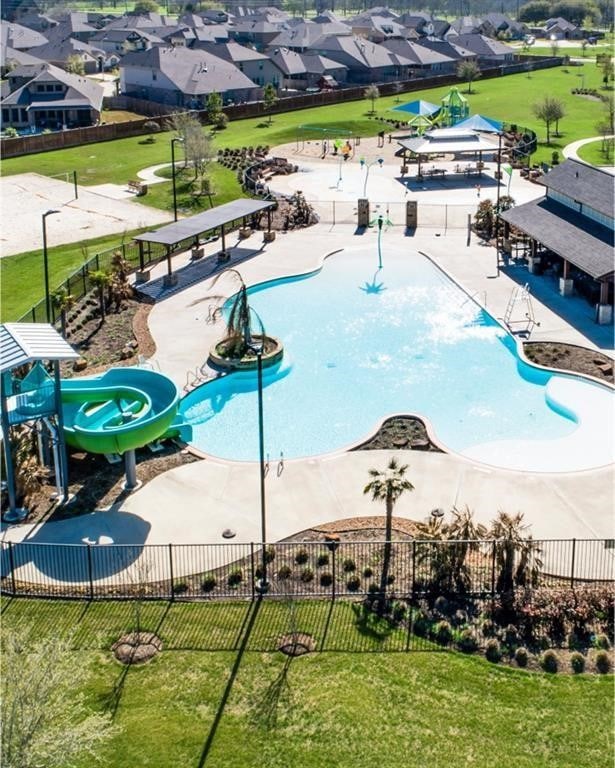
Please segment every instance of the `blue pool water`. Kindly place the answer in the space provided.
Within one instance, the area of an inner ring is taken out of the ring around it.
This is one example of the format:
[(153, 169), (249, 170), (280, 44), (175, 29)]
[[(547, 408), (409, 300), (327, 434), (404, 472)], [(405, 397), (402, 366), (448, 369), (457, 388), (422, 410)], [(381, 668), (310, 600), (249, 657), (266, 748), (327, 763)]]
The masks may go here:
[[(373, 248), (340, 252), (328, 258), (320, 271), (301, 278), (284, 279), (258, 286), (250, 291), (250, 303), (259, 314), (268, 333), (281, 339), (286, 350), (280, 366), (265, 372), (264, 404), (266, 453), (273, 459), (307, 457), (339, 450), (370, 436), (385, 416), (395, 413), (421, 414), (429, 420), (438, 439), (451, 450), (462, 453), (495, 441), (561, 440), (575, 431), (577, 424), (566, 408), (555, 410), (545, 401), (545, 386), (554, 375), (529, 366), (518, 358), (512, 337), (429, 260), (413, 252), (384, 255), (384, 269), (377, 271), (377, 257)], [(193, 424), (193, 445), (210, 455), (233, 460), (258, 460), (257, 372), (231, 374), (207, 384), (185, 397), (181, 406), (184, 417)]]

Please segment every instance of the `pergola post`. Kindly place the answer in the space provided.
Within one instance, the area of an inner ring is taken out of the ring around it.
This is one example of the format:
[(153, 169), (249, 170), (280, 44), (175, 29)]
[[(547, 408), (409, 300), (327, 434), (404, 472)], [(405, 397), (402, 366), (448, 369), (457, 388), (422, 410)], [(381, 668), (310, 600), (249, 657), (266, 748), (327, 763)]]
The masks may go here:
[(563, 262), (563, 266), (562, 275), (559, 280), (559, 289), (560, 295), (567, 297), (572, 295), (574, 287), (574, 281), (569, 276), (569, 264), (568, 260), (564, 259)]
[(164, 276), (163, 281), (163, 287), (172, 287), (177, 285), (178, 280), (177, 275), (172, 272), (171, 253), (171, 245), (165, 245), (168, 271), (167, 275)]
[(598, 324), (605, 325), (613, 322), (613, 306), (608, 303), (609, 287), (609, 283), (604, 279), (600, 281), (600, 294), (599, 303), (596, 308), (596, 321)]
[(60, 465), (55, 469), (59, 474), (58, 483), (62, 490), (63, 497), (62, 502), (65, 503), (69, 500), (68, 467), (66, 448), (64, 437), (64, 425), (62, 404), (61, 397), (61, 387), (60, 364), (57, 360), (54, 363), (54, 396), (57, 425), (57, 454)]
[(225, 256), (226, 252), (225, 227), (223, 223), (221, 226), (221, 232), (222, 250), (222, 254)]

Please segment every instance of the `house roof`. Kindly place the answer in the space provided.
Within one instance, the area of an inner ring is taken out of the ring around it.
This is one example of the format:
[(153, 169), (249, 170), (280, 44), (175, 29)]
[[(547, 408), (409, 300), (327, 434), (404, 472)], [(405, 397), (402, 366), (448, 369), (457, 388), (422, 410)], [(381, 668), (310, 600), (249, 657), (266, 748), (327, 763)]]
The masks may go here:
[(351, 36), (329, 36), (317, 41), (313, 47), (313, 52), (323, 53), (334, 60), (338, 60), (352, 68), (359, 69), (375, 69), (394, 66), (399, 64), (404, 65), (409, 65), (413, 62), (403, 54), (395, 53), (383, 45), (371, 42), (352, 34)]
[(43, 62), (40, 66), (32, 68), (33, 76), (28, 82), (10, 94), (7, 98), (2, 101), (2, 106), (9, 106), (14, 105), (24, 107), (31, 105), (33, 94), (30, 90), (30, 86), (35, 83), (60, 82), (66, 86), (66, 92), (49, 94), (49, 99), (39, 99), (40, 102), (46, 101), (48, 107), (61, 108), (67, 101), (81, 104), (85, 102), (93, 109), (99, 112), (102, 108), (104, 90), (101, 85), (85, 77), (71, 74), (56, 66)]
[(397, 39), (383, 41), (382, 45), (388, 50), (396, 55), (404, 56), (410, 63), (422, 66), (427, 66), (450, 62), (453, 60), (451, 57), (423, 45), (414, 41)]
[(169, 47), (157, 46), (145, 51), (133, 52), (126, 55), (120, 63), (120, 68), (135, 67), (159, 70), (172, 82), (179, 91), (187, 95), (198, 95), (235, 90), (255, 89), (256, 85), (233, 64), (206, 51)]
[(54, 39), (44, 45), (31, 49), (33, 55), (44, 61), (55, 62), (65, 62), (69, 56), (74, 55), (84, 54), (94, 59), (105, 55), (104, 51), (89, 44), (71, 37), (67, 37), (63, 39)]
[(611, 218), (615, 209), (614, 190), (614, 177), (606, 171), (600, 169), (572, 159), (568, 159), (555, 167), (547, 174), (540, 177), (540, 182), (548, 189), (566, 196)]
[(312, 47), (316, 42), (329, 35), (346, 36), (352, 36), (351, 29), (346, 25), (340, 22), (328, 23), (319, 23), (305, 22), (286, 29), (281, 30), (279, 34), (271, 40), (270, 46), (274, 47), (302, 48), (304, 49)]
[(469, 50), (453, 41), (457, 38), (443, 40), (435, 37), (425, 37), (420, 40), (421, 45), (454, 60), (463, 60), (472, 58), (476, 58), (477, 54), (473, 51)]
[(28, 50), (36, 46), (42, 45), (47, 42), (47, 37), (36, 31), (16, 23), (12, 23), (2, 20), (0, 23), (0, 47), (10, 47), (17, 50)]
[(613, 229), (602, 225), (578, 213), (550, 198), (545, 198), (514, 207), (502, 213), (500, 218), (528, 234), (547, 248), (596, 279), (608, 277), (614, 270), (613, 254), (614, 238)]
[(18, 65), (26, 64), (37, 65), (42, 62), (34, 56), (24, 51), (20, 51), (8, 46), (0, 46), (0, 66), (3, 67), (7, 66), (7, 62), (14, 62)]
[(513, 48), (497, 40), (492, 39), (480, 34), (460, 34), (455, 40), (456, 44), (476, 53), (477, 55), (485, 57), (494, 56), (500, 56), (515, 53)]
[(249, 61), (267, 60), (268, 56), (246, 46), (241, 45), (234, 41), (225, 42), (209, 44), (209, 43), (200, 46), (200, 50), (206, 51), (227, 61), (233, 63), (241, 63)]
[(0, 325), (0, 372), (4, 373), (25, 364), (41, 360), (57, 361), (78, 359), (79, 355), (74, 350), (50, 324), (32, 323), (7, 323)]
[(427, 155), (438, 153), (448, 153), (461, 154), (471, 152), (496, 151), (498, 144), (491, 139), (484, 137), (473, 131), (461, 130), (455, 128), (437, 129), (430, 131), (419, 137), (398, 140), (399, 145), (415, 154)]

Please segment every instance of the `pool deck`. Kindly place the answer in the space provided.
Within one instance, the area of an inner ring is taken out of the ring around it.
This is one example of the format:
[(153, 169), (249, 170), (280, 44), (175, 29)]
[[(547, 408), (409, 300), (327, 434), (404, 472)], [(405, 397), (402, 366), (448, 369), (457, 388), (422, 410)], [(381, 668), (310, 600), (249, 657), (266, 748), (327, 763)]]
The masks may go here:
[[(346, 453), (282, 463), (273, 461), (266, 479), (268, 541), (275, 541), (315, 525), (339, 519), (384, 513), (384, 508), (362, 494), (371, 467), (382, 468), (393, 454), (409, 465), (408, 475), (416, 490), (400, 499), (394, 514), (414, 519), (426, 519), (432, 509), (470, 506), (479, 522), (490, 522), (500, 509), (510, 513), (523, 512), (535, 538), (615, 538), (613, 507), (614, 465), (600, 469), (552, 474), (497, 469), (459, 456), (415, 451), (372, 451)], [(113, 508), (74, 519), (39, 525), (5, 527), (3, 539), (74, 543), (221, 543), (225, 527), (237, 531), (236, 542), (260, 541), (259, 472), (257, 463), (225, 462), (209, 458), (170, 471), (158, 477)], [(425, 252), (496, 318), (503, 318), (513, 289), (529, 282), (536, 325), (529, 336), (532, 341), (555, 340), (600, 350), (613, 357), (613, 327), (595, 325), (591, 306), (581, 298), (560, 298), (555, 281), (527, 274), (527, 268), (513, 264), (497, 269), (495, 250), (472, 235), (468, 244), (465, 229), (418, 228), (411, 237), (399, 225), (383, 232), (383, 259), (386, 267), (387, 248)], [(153, 361), (183, 389), (192, 371), (205, 364), (210, 346), (220, 337), (220, 328), (208, 322), (211, 279), (203, 279), (211, 270), (219, 241), (204, 246), (208, 258), (192, 264), (188, 253), (173, 257), (173, 269), (183, 271), (182, 290), (161, 291), (159, 282), (167, 270), (164, 262), (153, 268), (151, 276), (158, 299), (149, 316), (149, 326), (157, 347)], [(263, 245), (261, 232), (236, 244), (230, 236), (227, 241), (247, 285), (290, 274), (300, 274), (317, 268), (325, 255), (341, 248), (373, 244), (376, 255), (376, 233), (371, 228), (359, 235), (354, 225), (322, 223), (308, 229), (277, 235), (275, 242)], [(237, 287), (226, 276), (215, 286), (214, 293), (228, 295)], [(511, 316), (513, 330), (523, 331), (527, 326), (524, 308)], [(475, 193), (472, 189), (456, 192), (455, 201), (469, 203)]]

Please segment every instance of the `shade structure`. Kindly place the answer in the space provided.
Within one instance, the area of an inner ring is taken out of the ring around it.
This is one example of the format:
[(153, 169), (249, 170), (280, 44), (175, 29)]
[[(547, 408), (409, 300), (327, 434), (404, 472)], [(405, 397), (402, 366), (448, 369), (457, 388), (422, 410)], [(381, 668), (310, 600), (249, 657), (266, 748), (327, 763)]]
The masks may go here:
[(503, 123), (477, 114), (469, 117), (455, 124), (455, 128), (466, 128), (478, 131), (500, 133), (503, 128)]
[(426, 130), (432, 127), (432, 120), (428, 116), (424, 115), (416, 115), (415, 117), (408, 121), (408, 125), (412, 127), (417, 129), (419, 133), (423, 133)]
[(400, 111), (415, 115), (427, 116), (428, 117), (433, 115), (440, 110), (439, 106), (423, 100), (417, 100), (397, 106), (392, 108), (392, 111)]

